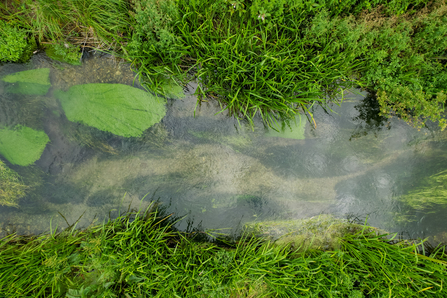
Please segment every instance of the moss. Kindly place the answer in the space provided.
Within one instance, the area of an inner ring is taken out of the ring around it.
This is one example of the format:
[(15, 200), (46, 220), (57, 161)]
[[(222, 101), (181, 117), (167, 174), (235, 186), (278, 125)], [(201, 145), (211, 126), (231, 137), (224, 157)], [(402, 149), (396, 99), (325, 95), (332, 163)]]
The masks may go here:
[(17, 26), (13, 26), (0, 20), (0, 61), (25, 62), (29, 60), (33, 52), (37, 47), (36, 43), (34, 39), (29, 37), (25, 30)]
[(166, 113), (165, 102), (161, 99), (154, 96), (142, 90), (125, 85), (119, 84), (85, 84), (71, 87), (67, 92), (55, 91), (56, 97), (60, 100), (67, 117), (70, 121), (82, 123), (114, 134), (126, 137), (137, 137), (142, 135), (145, 130), (161, 120)]
[(0, 128), (0, 152), (7, 160), (13, 164), (24, 166), (30, 165), (39, 159), (49, 140), (48, 136), (42, 131), (35, 130), (28, 127), (17, 125), (14, 129), (8, 128)]
[(62, 44), (56, 43), (58, 44), (53, 44), (48, 46), (45, 50), (45, 52), (49, 58), (62, 62), (68, 63), (74, 65), (81, 65), (81, 58), (82, 54), (79, 49), (78, 47), (72, 45), (67, 43)]
[(17, 201), (21, 198), (25, 196), (25, 193), (28, 188), (21, 180), (20, 176), (14, 171), (9, 168), (0, 160), (0, 205), (6, 206), (17, 207)]

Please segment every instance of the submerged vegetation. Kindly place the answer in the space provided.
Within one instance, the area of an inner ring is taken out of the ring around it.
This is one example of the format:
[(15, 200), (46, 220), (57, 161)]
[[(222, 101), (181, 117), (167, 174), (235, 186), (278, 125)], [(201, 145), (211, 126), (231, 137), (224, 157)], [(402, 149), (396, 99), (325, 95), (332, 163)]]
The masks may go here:
[(416, 296), (421, 297), (446, 297), (447, 257), (441, 246), (424, 256), (424, 245), (420, 243), (390, 241), (385, 235), (377, 235), (366, 228), (356, 228), (344, 234), (339, 241), (339, 248), (334, 250), (301, 250), (286, 244), (279, 244), (255, 238), (243, 237), (234, 243), (218, 241), (214, 243), (199, 241), (205, 234), (199, 232), (179, 233), (172, 226), (174, 221), (155, 212), (143, 212), (121, 216), (115, 220), (80, 231), (71, 226), (63, 232), (31, 237), (11, 235), (0, 240), (0, 295), (10, 297), (140, 297), (144, 296), (163, 297), (380, 297)]
[(25, 196), (26, 191), (28, 188), (21, 180), (20, 176), (14, 171), (9, 168), (0, 160), (0, 206), (4, 206), (17, 207), (17, 201), (21, 198)]
[(406, 194), (401, 196), (400, 200), (413, 208), (419, 210), (423, 210), (432, 209), (437, 206), (441, 206), (447, 204), (447, 171), (445, 170), (431, 176), (427, 177), (418, 183), (419, 184)]
[[(36, 37), (41, 46), (58, 47), (58, 56), (70, 56), (74, 45), (82, 48), (91, 47), (109, 51), (130, 61), (138, 69), (139, 77), (152, 91), (166, 95), (165, 82), (170, 79), (180, 86), (193, 78), (200, 81), (198, 95), (219, 99), (223, 109), (238, 117), (250, 119), (259, 113), (269, 125), (275, 125), (279, 117), (293, 118), (296, 113), (304, 111), (312, 117), (309, 107), (315, 103), (325, 104), (329, 98), (336, 102), (345, 89), (357, 86), (376, 93), (382, 115), (396, 115), (420, 128), (427, 120), (438, 121), (442, 129), (447, 125), (441, 116), (446, 98), (445, 89), (447, 82), (446, 60), (447, 54), (447, 6), (445, 1), (409, 0), (346, 1), (320, 0), (305, 1), (287, 0), (244, 0), (240, 1), (218, 0), (161, 0), (87, 0), (79, 1), (19, 0), (0, 3), (1, 20), (27, 33), (28, 40)], [(15, 48), (19, 47), (3, 38), (2, 44)]]

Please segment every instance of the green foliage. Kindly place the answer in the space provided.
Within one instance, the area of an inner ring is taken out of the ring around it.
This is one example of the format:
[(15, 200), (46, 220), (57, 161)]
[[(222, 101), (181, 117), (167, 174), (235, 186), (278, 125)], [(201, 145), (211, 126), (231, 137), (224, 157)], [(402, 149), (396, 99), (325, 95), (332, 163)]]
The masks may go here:
[(80, 59), (82, 54), (78, 47), (71, 45), (73, 44), (65, 43), (59, 43), (48, 46), (45, 51), (48, 57), (55, 60), (68, 63), (74, 65), (80, 65), (81, 63)]
[(25, 195), (25, 193), (28, 188), (21, 180), (20, 176), (14, 171), (9, 168), (0, 160), (0, 205), (13, 207), (17, 207), (17, 201)]
[(23, 62), (27, 61), (31, 57), (32, 53), (36, 46), (34, 39), (29, 37), (26, 30), (20, 28), (6, 23), (0, 19), (0, 62)]
[[(285, 0), (269, 1), (260, 0), (248, 1), (188, 1), (178, 0), (178, 9), (183, 12), (183, 18), (170, 24), (169, 32), (182, 38), (185, 55), (152, 60), (141, 64), (140, 73), (148, 75), (148, 80), (157, 90), (158, 82), (154, 77), (159, 74), (182, 74), (177, 65), (182, 64), (182, 71), (196, 69), (195, 75), (201, 83), (198, 90), (199, 95), (217, 98), (230, 113), (239, 117), (251, 119), (259, 113), (270, 126), (280, 117), (291, 118), (301, 110), (307, 111), (307, 105), (313, 102), (326, 103), (326, 96), (334, 98), (345, 89), (356, 85), (379, 92), (383, 111), (388, 114), (394, 112), (420, 126), (428, 119), (439, 122), (442, 109), (443, 96), (439, 92), (445, 89), (447, 81), (443, 62), (447, 45), (445, 6), (442, 2), (433, 3), (423, 13), (415, 14), (416, 10), (424, 8), (428, 1), (300, 1)], [(146, 40), (157, 42), (156, 27), (166, 27), (167, 22), (156, 13), (158, 8), (152, 2), (146, 9), (137, 10), (145, 24), (151, 25), (141, 32), (151, 32)], [(136, 48), (128, 57), (136, 56), (135, 61), (145, 60), (138, 55), (149, 51)], [(420, 92), (425, 93), (423, 104), (412, 104), (420, 101)], [(146, 58), (156, 56), (144, 54)], [(408, 94), (414, 96), (407, 101)], [(136, 44), (145, 43), (140, 39)]]
[(67, 92), (60, 91), (56, 91), (56, 96), (60, 101), (67, 117), (70, 121), (79, 122), (118, 135), (128, 137), (135, 136), (133, 137), (141, 136), (144, 130), (159, 122), (164, 116), (166, 112), (164, 100), (156, 97), (142, 90), (130, 86), (119, 84), (85, 84), (71, 87)]
[(289, 1), (285, 0), (276, 0), (272, 1), (266, 0), (255, 0), (251, 3), (250, 8), (251, 16), (254, 18), (259, 20), (263, 22), (269, 21), (269, 18), (273, 18), (279, 23), (283, 21), (284, 6)]
[(447, 84), (447, 72), (441, 58), (446, 55), (447, 43), (447, 13), (446, 6), (438, 3), (430, 12), (414, 16), (389, 17), (376, 10), (357, 19), (350, 17), (331, 17), (328, 11), (323, 10), (315, 15), (306, 33), (306, 39), (311, 40), (317, 49), (324, 49), (325, 53), (332, 57), (339, 55), (345, 56), (347, 60), (354, 64), (358, 84), (376, 93), (381, 107), (381, 115), (391, 116), (396, 114), (405, 120), (412, 123), (417, 127), (423, 126), (427, 120), (439, 121), (439, 127), (444, 128), (446, 124), (440, 115), (444, 112), (445, 92)]
[(18, 125), (13, 128), (0, 128), (0, 153), (12, 164), (23, 166), (30, 165), (39, 159), (49, 140), (48, 136), (46, 135), (44, 131), (40, 131), (34, 130), (28, 127)]
[(19, 72), (12, 74), (4, 76), (1, 80), (11, 84), (6, 86), (6, 92), (13, 93), (25, 94), (30, 95), (45, 95), (48, 91), (51, 86), (49, 78), (50, 68), (39, 68), (41, 69), (36, 69)]
[(277, 244), (252, 238), (242, 238), (235, 244), (228, 243), (224, 248), (210, 243), (196, 242), (191, 234), (176, 232), (172, 227), (173, 222), (157, 213), (145, 212), (125, 216), (98, 226), (92, 226), (83, 231), (76, 231), (70, 226), (65, 232), (37, 237), (10, 236), (0, 240), (0, 295), (10, 297), (143, 297), (147, 296), (160, 297), (299, 297), (397, 297), (401, 296), (436, 297), (445, 297), (447, 291), (443, 285), (446, 281), (446, 256), (442, 250), (436, 250), (428, 257), (416, 253), (421, 245), (406, 243), (390, 244), (386, 237), (367, 232), (368, 227), (344, 235), (340, 240), (340, 248), (332, 251), (314, 250), (299, 252), (286, 244)]

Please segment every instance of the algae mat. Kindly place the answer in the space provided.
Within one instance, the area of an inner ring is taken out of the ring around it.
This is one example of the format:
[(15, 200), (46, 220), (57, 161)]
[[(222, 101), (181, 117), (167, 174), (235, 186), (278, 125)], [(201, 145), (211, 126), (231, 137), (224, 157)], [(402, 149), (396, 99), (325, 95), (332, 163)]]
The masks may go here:
[(30, 165), (39, 159), (49, 140), (48, 136), (42, 131), (35, 130), (31, 128), (23, 126), (17, 126), (13, 129), (9, 128), (0, 128), (0, 154), (4, 156), (7, 160), (13, 164), (24, 166)]
[(23, 71), (8, 75), (2, 78), (3, 81), (10, 84), (6, 87), (6, 91), (10, 93), (15, 93), (29, 95), (45, 95), (48, 91), (51, 86), (49, 78), (50, 68), (41, 68), (38, 69)]
[(70, 121), (82, 123), (114, 134), (126, 137), (138, 137), (147, 129), (162, 119), (166, 113), (165, 100), (154, 96), (142, 90), (129, 86), (121, 84), (85, 84), (71, 87), (67, 92), (59, 91), (55, 92), (57, 98), (61, 101), (62, 107), (67, 117)]

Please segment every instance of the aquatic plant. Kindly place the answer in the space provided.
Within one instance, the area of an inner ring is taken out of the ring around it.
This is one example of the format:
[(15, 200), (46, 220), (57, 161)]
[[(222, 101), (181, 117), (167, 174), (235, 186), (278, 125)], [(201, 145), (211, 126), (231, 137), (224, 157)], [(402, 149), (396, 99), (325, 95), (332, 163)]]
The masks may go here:
[(119, 217), (115, 220), (80, 231), (75, 230), (75, 226), (69, 226), (65, 232), (57, 233), (53, 229), (50, 235), (26, 236), (10, 235), (0, 240), (0, 295), (8, 297), (83, 297), (145, 296), (149, 294), (156, 297), (299, 297), (405, 297), (409, 296), (428, 297), (445, 297), (447, 289), (443, 286), (447, 280), (447, 257), (442, 249), (435, 250), (428, 256), (417, 253), (422, 250), (422, 243), (402, 242), (392, 243), (386, 236), (367, 232), (369, 227), (349, 232), (340, 238), (340, 248), (331, 251), (317, 250), (298, 251), (287, 244), (278, 244), (250, 237), (240, 238), (236, 243), (219, 241), (223, 246), (198, 240), (203, 233), (181, 233), (171, 227), (175, 221), (156, 212), (140, 212)]
[(71, 87), (67, 92), (60, 91), (56, 91), (55, 94), (60, 101), (67, 117), (71, 121), (78, 122), (118, 135), (126, 137), (137, 137), (142, 135), (143, 131), (160, 121), (166, 113), (165, 102), (162, 98), (156, 97), (151, 94), (140, 89), (125, 85), (119, 84), (85, 84)]
[(13, 207), (17, 207), (17, 201), (24, 196), (28, 187), (22, 181), (20, 176), (16, 172), (9, 168), (0, 160), (0, 205)]
[(411, 190), (406, 194), (401, 196), (399, 200), (415, 209), (420, 210), (427, 210), (431, 209), (437, 205), (445, 205), (447, 202), (447, 170), (440, 172), (436, 174), (423, 179), (416, 187)]
[(13, 128), (0, 128), (0, 154), (4, 156), (10, 163), (23, 166), (30, 165), (39, 159), (49, 140), (48, 136), (46, 135), (44, 131), (40, 131), (24, 126), (17, 125)]
[(13, 74), (7, 75), (1, 78), (2, 81), (9, 83), (6, 87), (6, 92), (12, 93), (16, 93), (30, 95), (45, 95), (48, 91), (51, 86), (49, 77), (50, 69), (48, 68), (41, 68), (18, 72)]

